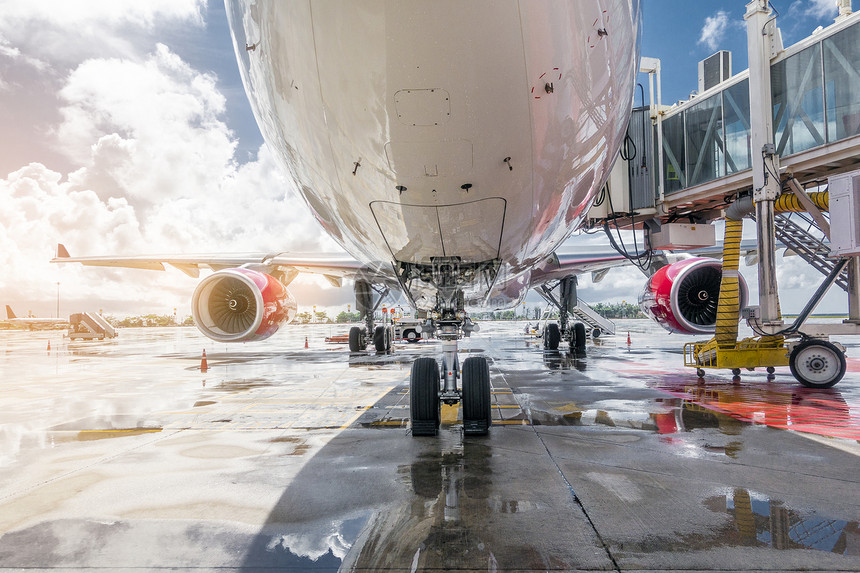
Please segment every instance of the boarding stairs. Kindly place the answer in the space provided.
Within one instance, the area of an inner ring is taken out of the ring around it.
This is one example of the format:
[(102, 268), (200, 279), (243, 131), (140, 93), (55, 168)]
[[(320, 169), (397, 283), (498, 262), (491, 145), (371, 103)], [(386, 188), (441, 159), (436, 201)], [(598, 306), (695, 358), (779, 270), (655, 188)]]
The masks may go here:
[(585, 302), (579, 297), (576, 306), (571, 309), (571, 313), (575, 319), (587, 325), (592, 329), (599, 329), (606, 334), (614, 335), (616, 331), (614, 322), (602, 316), (594, 310)]
[[(825, 239), (820, 229), (811, 218), (802, 213), (780, 214), (775, 215), (774, 219), (776, 239), (784, 245), (787, 249), (796, 254), (825, 276), (830, 275), (838, 261), (829, 257), (831, 249), (829, 243)], [(835, 281), (844, 291), (848, 292), (848, 274), (847, 269), (842, 271)], [(792, 220), (795, 218), (806, 224), (806, 228)]]
[(115, 338), (117, 333), (113, 326), (97, 313), (91, 313), (90, 312), (71, 314), (70, 321), (71, 328), (68, 336), (72, 339), (97, 339), (102, 340), (106, 338)]

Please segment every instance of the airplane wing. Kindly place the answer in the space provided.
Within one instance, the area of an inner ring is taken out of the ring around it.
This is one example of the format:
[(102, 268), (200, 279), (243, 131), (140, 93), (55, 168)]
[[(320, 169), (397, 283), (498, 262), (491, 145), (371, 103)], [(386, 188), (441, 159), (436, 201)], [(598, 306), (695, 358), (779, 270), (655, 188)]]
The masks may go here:
[(298, 273), (310, 273), (323, 275), (335, 286), (341, 286), (342, 278), (353, 278), (360, 274), (379, 274), (381, 278), (393, 278), (393, 270), (383, 269), (371, 270), (364, 264), (348, 255), (332, 254), (244, 253), (220, 254), (159, 255), (71, 257), (64, 245), (58, 243), (57, 256), (50, 261), (54, 263), (79, 263), (85, 265), (94, 266), (155, 270), (165, 270), (165, 265), (171, 266), (194, 278), (198, 278), (201, 269), (215, 271), (249, 265), (263, 267), (272, 271), (277, 270), (283, 272), (291, 279)]

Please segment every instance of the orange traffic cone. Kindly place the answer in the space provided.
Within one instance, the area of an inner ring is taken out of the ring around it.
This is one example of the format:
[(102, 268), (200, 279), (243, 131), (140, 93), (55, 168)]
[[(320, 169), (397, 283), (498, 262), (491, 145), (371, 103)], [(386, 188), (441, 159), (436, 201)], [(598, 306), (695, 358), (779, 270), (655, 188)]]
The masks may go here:
[(207, 372), (208, 368), (208, 364), (205, 350), (204, 348), (202, 355), (200, 368), (201, 372)]
[(51, 348), (51, 346), (50, 339), (47, 343), (47, 351), (50, 352)]
[(306, 336), (305, 341), (304, 348), (309, 348), (308, 339)]
[(630, 334), (628, 331), (627, 340), (627, 345), (631, 345), (631, 341)]

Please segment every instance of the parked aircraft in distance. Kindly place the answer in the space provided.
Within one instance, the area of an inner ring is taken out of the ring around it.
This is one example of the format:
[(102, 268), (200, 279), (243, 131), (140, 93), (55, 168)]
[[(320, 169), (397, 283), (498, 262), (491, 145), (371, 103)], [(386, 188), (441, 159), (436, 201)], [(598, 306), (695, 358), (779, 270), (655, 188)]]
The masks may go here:
[(17, 317), (10, 305), (6, 305), (7, 322), (13, 325), (20, 326), (24, 326), (30, 329), (46, 329), (67, 327), (70, 321), (60, 318), (42, 318), (27, 316), (29, 317)]

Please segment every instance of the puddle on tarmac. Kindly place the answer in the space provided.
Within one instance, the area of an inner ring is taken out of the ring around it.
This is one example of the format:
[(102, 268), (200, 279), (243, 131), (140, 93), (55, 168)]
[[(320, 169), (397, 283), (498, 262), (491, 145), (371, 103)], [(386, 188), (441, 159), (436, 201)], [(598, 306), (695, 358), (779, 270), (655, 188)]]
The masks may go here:
[(252, 379), (245, 379), (239, 380), (223, 381), (216, 385), (210, 387), (210, 389), (217, 391), (230, 392), (241, 392), (266, 387), (273, 386), (274, 384), (271, 380), (267, 380), (262, 378), (256, 378)]
[[(721, 431), (733, 433), (731, 420), (735, 420), (735, 434), (740, 426), (751, 424), (761, 424), (780, 429), (786, 429), (845, 439), (860, 440), (860, 413), (857, 408), (850, 407), (838, 389), (811, 389), (793, 384), (676, 384), (658, 384), (653, 387), (681, 399), (681, 408), (686, 412), (696, 412), (700, 420), (716, 420)], [(664, 419), (665, 434), (671, 432), (671, 421)], [(687, 427), (683, 419), (675, 422), (679, 429)]]
[(89, 441), (128, 437), (161, 432), (163, 428), (159, 425), (144, 421), (133, 416), (117, 415), (118, 416), (92, 417), (50, 427), (47, 432), (53, 442), (76, 441)]
[(729, 514), (731, 521), (717, 536), (720, 545), (765, 546), (780, 550), (803, 549), (812, 549), (846, 555), (856, 555), (860, 550), (860, 526), (857, 521), (849, 521), (821, 516), (812, 511), (793, 509), (779, 501), (746, 489), (737, 488), (724, 495), (713, 496), (705, 500), (704, 504), (710, 511)]
[(651, 553), (662, 552), (686, 552), (726, 547), (769, 548), (779, 550), (815, 550), (842, 555), (860, 555), (860, 526), (859, 522), (823, 516), (811, 510), (802, 510), (790, 507), (782, 502), (743, 488), (736, 488), (703, 500), (703, 504), (708, 510), (726, 516), (723, 525), (706, 534), (699, 533), (667, 537), (654, 534), (638, 542), (625, 542), (622, 547), (626, 551)]
[(339, 521), (309, 523), (300, 528), (290, 527), (291, 533), (282, 535), (269, 532), (260, 535), (262, 539), (252, 544), (252, 548), (246, 556), (243, 570), (256, 570), (260, 568), (290, 571), (336, 571), (340, 570), (349, 552), (371, 515), (371, 512), (364, 512), (357, 516)]

